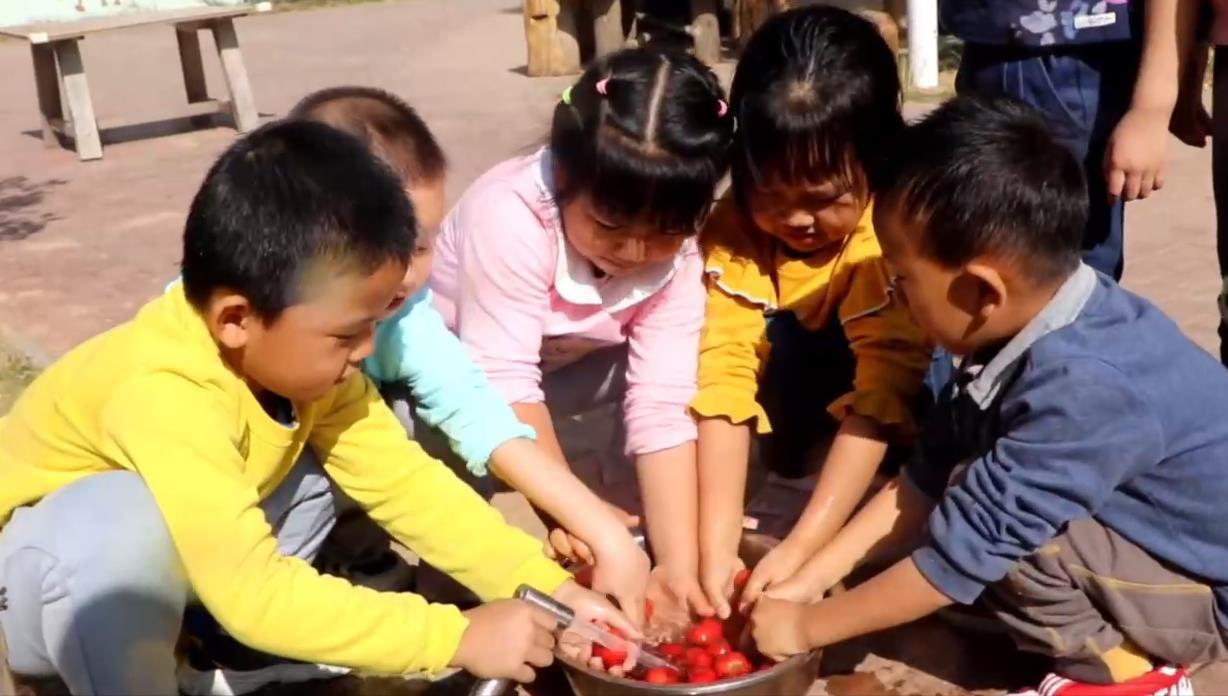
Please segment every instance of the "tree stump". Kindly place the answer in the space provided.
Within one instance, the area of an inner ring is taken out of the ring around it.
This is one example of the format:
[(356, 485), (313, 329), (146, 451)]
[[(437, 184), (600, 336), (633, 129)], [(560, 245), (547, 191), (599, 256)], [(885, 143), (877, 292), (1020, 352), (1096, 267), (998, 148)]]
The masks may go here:
[(718, 15), (719, 7), (718, 0), (690, 0), (692, 20), (691, 25), (691, 32), (694, 43), (695, 56), (704, 63), (710, 66), (716, 65), (720, 60), (721, 54), (721, 39)]
[(894, 56), (899, 56), (901, 42), (900, 27), (895, 18), (888, 11), (866, 10), (860, 10), (856, 13), (872, 22), (891, 50)]
[(527, 50), (527, 75), (536, 77), (573, 74), (579, 72), (581, 65), (578, 35), (578, 0), (524, 0), (524, 20)]
[(591, 5), (593, 35), (594, 39), (593, 48), (595, 58), (601, 58), (623, 48), (626, 43), (626, 36), (623, 29), (621, 0), (592, 0)]
[(789, 0), (736, 0), (734, 14), (734, 35), (740, 48), (744, 48), (751, 35), (771, 16), (788, 9), (790, 5)]

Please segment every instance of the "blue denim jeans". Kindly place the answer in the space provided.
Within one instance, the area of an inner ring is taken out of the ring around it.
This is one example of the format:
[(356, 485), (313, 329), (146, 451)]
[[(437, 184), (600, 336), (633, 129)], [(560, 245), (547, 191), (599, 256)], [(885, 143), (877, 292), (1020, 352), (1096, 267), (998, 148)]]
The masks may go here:
[(1089, 217), (1084, 236), (1084, 260), (1095, 269), (1119, 280), (1124, 269), (1123, 242), (1124, 211), (1122, 202), (1109, 200), (1103, 169), (1104, 152), (1108, 138), (1128, 108), (1139, 61), (1139, 49), (1134, 43), (1123, 42), (1076, 46), (1051, 50), (1038, 50), (970, 44), (965, 46), (956, 82), (959, 94), (1012, 97), (1038, 109), (1058, 139), (1068, 147), (1083, 164), (1088, 184)]

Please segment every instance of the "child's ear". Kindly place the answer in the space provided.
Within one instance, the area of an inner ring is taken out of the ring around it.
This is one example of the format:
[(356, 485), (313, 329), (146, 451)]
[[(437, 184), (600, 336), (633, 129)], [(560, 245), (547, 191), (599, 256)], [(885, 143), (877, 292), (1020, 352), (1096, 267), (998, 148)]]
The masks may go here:
[(1005, 303), (1007, 296), (1007, 286), (1001, 274), (994, 265), (977, 260), (970, 263), (965, 267), (964, 271), (974, 282), (976, 290), (975, 315), (982, 322), (988, 319), (990, 315)]
[(225, 290), (221, 290), (214, 293), (205, 312), (205, 319), (211, 334), (222, 347), (233, 350), (243, 349), (248, 342), (253, 323), (258, 320), (248, 299), (241, 295)]

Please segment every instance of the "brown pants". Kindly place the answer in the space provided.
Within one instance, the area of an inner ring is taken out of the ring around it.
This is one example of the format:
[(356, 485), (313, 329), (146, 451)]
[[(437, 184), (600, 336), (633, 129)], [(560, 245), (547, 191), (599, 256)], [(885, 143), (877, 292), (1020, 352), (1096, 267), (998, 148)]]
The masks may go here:
[(1021, 650), (1054, 656), (1063, 676), (1091, 682), (1109, 682), (1104, 654), (1128, 641), (1153, 659), (1178, 666), (1228, 659), (1226, 636), (1217, 621), (1215, 599), (1210, 587), (1168, 568), (1139, 547), (1091, 518), (1071, 522), (1065, 531), (1033, 555), (1025, 559), (1000, 582), (990, 587), (982, 597), (985, 607), (1006, 624)]

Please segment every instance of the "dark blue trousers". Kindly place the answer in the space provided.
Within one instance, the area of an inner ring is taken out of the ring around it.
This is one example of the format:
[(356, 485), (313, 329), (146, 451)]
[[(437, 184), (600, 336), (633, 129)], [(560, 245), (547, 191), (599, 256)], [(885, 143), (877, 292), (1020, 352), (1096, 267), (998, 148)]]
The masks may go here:
[(959, 94), (1013, 97), (1038, 109), (1055, 134), (1083, 163), (1089, 191), (1089, 218), (1084, 237), (1084, 261), (1102, 273), (1120, 279), (1123, 269), (1123, 204), (1109, 201), (1103, 169), (1105, 146), (1114, 128), (1128, 109), (1139, 61), (1139, 47), (1131, 41), (1066, 47), (1046, 50), (969, 44), (965, 46), (956, 82)]

